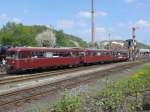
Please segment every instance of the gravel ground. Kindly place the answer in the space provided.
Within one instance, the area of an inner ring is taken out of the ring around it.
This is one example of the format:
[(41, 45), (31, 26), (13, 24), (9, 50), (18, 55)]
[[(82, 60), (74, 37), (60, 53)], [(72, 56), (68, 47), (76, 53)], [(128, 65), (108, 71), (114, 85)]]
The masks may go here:
[[(106, 86), (108, 82), (113, 81), (114, 81), (130, 76), (130, 74), (139, 68), (144, 65), (144, 64), (142, 65), (138, 65), (134, 67), (125, 69), (124, 70), (114, 71), (113, 71), (105, 76), (101, 77), (98, 79), (93, 79), (86, 83), (81, 84), (77, 86), (70, 89), (69, 90), (70, 94), (77, 94), (81, 93), (80, 94), (84, 93), (89, 94), (95, 94), (97, 90), (100, 90)], [(15, 109), (10, 111), (5, 111), (8, 112), (40, 112), (35, 110), (38, 110), (44, 108), (48, 108), (50, 104), (52, 104), (60, 99), (63, 93), (63, 90), (60, 90), (54, 93), (49, 96), (45, 97), (43, 97), (43, 99), (38, 100), (31, 102), (29, 102), (20, 107), (18, 106), (19, 107)], [(95, 93), (92, 92), (94, 91)]]

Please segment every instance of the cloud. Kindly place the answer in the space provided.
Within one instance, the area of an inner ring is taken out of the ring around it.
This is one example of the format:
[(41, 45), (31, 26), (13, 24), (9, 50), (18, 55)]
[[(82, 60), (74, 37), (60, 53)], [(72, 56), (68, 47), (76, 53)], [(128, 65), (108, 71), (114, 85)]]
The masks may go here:
[(10, 21), (18, 23), (21, 22), (21, 19), (20, 19), (16, 17), (11, 17), (6, 14), (1, 14), (0, 17), (0, 21), (6, 21), (6, 22)]
[(5, 14), (1, 14), (0, 16), (0, 20), (5, 21), (9, 20), (9, 17)]
[[(91, 13), (87, 11), (80, 11), (78, 14), (80, 17), (91, 18)], [(97, 17), (102, 16), (100, 17), (104, 17), (108, 15), (108, 13), (103, 11), (99, 11), (95, 13), (96, 18)]]
[(64, 29), (68, 29), (73, 28), (75, 24), (73, 20), (62, 20), (58, 21), (57, 27), (58, 26), (60, 28)]
[(69, 20), (65, 19), (67, 20), (61, 20), (57, 22), (57, 27), (62, 29), (66, 29), (79, 28), (84, 28), (88, 26), (89, 24), (89, 23), (85, 21), (87, 20), (81, 20), (83, 19), (79, 20)]
[(150, 21), (146, 21), (146, 20), (141, 19), (139, 20), (137, 22), (136, 21), (134, 25), (135, 27), (144, 28), (150, 28)]
[[(95, 34), (97, 35), (102, 34), (106, 34), (107, 30), (106, 28), (102, 27), (96, 27), (95, 30)], [(79, 32), (84, 35), (90, 35), (91, 33), (91, 29), (89, 29)]]
[(77, 14), (81, 17), (83, 17), (90, 18), (91, 17), (91, 13), (87, 11), (81, 11)]
[[(111, 38), (112, 39), (121, 39), (122, 37), (117, 35), (111, 34), (111, 32), (115, 31), (114, 30), (113, 28), (109, 27), (105, 28), (107, 27), (99, 27), (99, 26), (95, 28), (95, 37), (96, 41), (108, 40), (109, 38), (109, 36), (108, 36), (110, 32), (111, 35), (110, 39)], [(81, 36), (79, 37), (84, 37), (85, 40), (90, 41), (91, 39), (91, 29), (89, 28), (90, 29), (86, 29), (78, 30), (77, 35)]]
[(124, 28), (122, 27), (127, 28), (135, 27), (140, 28), (150, 28), (150, 21), (142, 19), (140, 19), (136, 21), (122, 22), (118, 23), (116, 26), (121, 27)]
[(138, 0), (125, 0), (126, 3), (131, 3), (129, 4), (136, 2)]
[[(95, 37), (96, 41), (100, 41), (112, 39), (110, 40), (120, 40), (126, 38), (120, 35), (117, 34), (119, 33), (115, 34), (111, 34), (111, 33), (113, 29), (111, 28), (99, 27), (94, 28), (96, 29), (95, 32), (96, 30), (95, 35)], [(79, 30), (78, 35), (82, 37), (86, 37), (85, 40), (90, 41), (91, 39), (91, 29), (87, 29), (87, 30), (80, 31)], [(109, 38), (108, 34), (109, 36), (109, 31), (111, 35), (110, 34), (110, 38)]]
[(108, 13), (103, 11), (99, 11), (97, 14), (97, 16), (104, 16), (102, 17), (108, 16)]
[(12, 21), (16, 23), (20, 23), (21, 21), (21, 19), (15, 17), (11, 19), (13, 20)]

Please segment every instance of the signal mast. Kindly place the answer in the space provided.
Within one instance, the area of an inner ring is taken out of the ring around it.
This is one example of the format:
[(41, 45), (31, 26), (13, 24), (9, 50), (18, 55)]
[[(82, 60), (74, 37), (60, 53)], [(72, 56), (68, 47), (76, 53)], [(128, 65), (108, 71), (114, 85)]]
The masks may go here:
[(136, 28), (134, 26), (132, 29), (132, 36), (133, 44), (132, 42), (133, 46), (132, 44), (133, 50), (135, 50), (136, 44), (136, 40), (135, 42), (136, 35), (135, 34)]
[(132, 27), (132, 46), (131, 51), (132, 49), (131, 53), (132, 51), (132, 60), (134, 61), (136, 57), (136, 42), (135, 37), (136, 39), (136, 34), (135, 33), (138, 28), (134, 27)]

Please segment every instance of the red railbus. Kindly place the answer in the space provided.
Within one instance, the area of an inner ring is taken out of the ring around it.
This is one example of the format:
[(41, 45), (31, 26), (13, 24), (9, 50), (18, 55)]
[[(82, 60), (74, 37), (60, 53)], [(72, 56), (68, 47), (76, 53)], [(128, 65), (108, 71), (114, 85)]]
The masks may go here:
[(111, 50), (98, 50), (92, 49), (89, 49), (85, 50), (85, 52), (86, 54), (84, 58), (84, 63), (88, 63), (86, 64), (90, 63), (105, 62), (112, 62), (113, 61), (113, 57), (112, 52)]
[(80, 63), (81, 59), (79, 55), (79, 52), (81, 51), (74, 49), (59, 49), (53, 48), (55, 49), (49, 48), (12, 48), (8, 50), (8, 55), (6, 59), (7, 61), (7, 65), (8, 65), (7, 69), (11, 71), (19, 71), (31, 69), (44, 68), (56, 67), (63, 66), (69, 66), (78, 65)]
[(114, 62), (123, 61), (127, 61), (129, 58), (129, 54), (128, 50), (113, 50), (113, 60)]

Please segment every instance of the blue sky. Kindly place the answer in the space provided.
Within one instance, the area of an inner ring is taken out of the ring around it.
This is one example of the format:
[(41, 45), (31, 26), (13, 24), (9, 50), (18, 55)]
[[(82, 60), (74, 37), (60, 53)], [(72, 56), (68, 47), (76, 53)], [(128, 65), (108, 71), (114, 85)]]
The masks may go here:
[[(13, 21), (18, 23), (22, 23), (28, 25), (37, 24), (51, 26), (57, 29), (62, 29), (67, 33), (71, 34), (76, 35), (87, 41), (91, 41), (90, 34), (90, 15), (89, 13), (91, 0), (0, 0), (0, 27), (2, 27), (5, 23), (9, 21)], [(137, 40), (139, 41), (150, 45), (150, 13), (149, 15), (150, 7), (150, 0), (95, 0), (96, 20), (96, 40), (99, 41), (104, 40), (108, 40), (108, 35), (110, 32), (110, 38), (113, 39), (126, 39), (131, 38), (131, 28), (134, 26), (138, 28), (137, 31)]]

